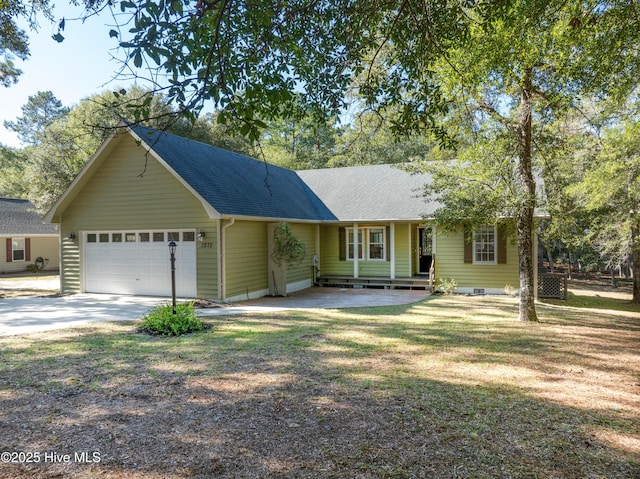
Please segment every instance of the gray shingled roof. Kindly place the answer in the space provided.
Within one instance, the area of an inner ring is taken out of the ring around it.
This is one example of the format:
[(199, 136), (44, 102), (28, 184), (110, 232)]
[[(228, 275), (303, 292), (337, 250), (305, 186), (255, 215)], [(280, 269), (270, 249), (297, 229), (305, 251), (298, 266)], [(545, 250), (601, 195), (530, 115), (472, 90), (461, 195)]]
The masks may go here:
[(428, 174), (413, 174), (391, 165), (372, 165), (351, 167), (298, 171), (299, 175), (340, 221), (383, 220), (418, 220), (433, 213), (439, 204), (426, 202), (423, 196), (424, 186), (431, 180)]
[(171, 134), (136, 125), (130, 127), (134, 132), (203, 198), (222, 215), (305, 220), (336, 220), (323, 203), (295, 172), (235, 153)]
[(58, 234), (54, 225), (43, 223), (41, 216), (34, 211), (34, 206), (30, 201), (22, 199), (0, 198), (0, 235), (4, 236), (45, 235), (49, 234), (54, 235)]

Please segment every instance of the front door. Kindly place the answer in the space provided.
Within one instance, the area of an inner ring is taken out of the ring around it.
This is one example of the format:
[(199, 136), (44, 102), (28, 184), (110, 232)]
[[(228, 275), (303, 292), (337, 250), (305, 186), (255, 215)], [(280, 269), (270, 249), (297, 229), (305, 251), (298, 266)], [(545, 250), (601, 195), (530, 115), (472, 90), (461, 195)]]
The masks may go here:
[(419, 228), (419, 274), (429, 274), (433, 259), (433, 230), (429, 227), (424, 228)]

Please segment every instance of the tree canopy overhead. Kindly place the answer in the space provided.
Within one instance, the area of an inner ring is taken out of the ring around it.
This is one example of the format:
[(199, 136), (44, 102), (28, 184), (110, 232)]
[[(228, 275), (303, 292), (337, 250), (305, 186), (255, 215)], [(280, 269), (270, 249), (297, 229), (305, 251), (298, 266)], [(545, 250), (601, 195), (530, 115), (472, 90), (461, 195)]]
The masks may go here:
[(51, 19), (51, 14), (48, 0), (1, 0), (0, 5), (0, 84), (7, 87), (16, 82), (22, 72), (16, 67), (13, 60), (16, 58), (24, 60), (29, 56), (29, 49), (28, 38), (25, 31), (19, 27), (19, 21), (25, 21), (31, 29), (37, 28), (37, 14), (42, 13), (46, 18)]

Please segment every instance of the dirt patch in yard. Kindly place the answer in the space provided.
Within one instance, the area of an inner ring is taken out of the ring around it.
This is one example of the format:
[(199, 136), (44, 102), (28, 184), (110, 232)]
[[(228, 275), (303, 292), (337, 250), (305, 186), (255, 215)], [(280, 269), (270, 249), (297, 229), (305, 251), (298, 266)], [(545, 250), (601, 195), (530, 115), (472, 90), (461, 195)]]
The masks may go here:
[(136, 324), (111, 324), (0, 340), (0, 451), (15, 452), (16, 462), (0, 462), (0, 477), (7, 478), (438, 478), (488, 478), (637, 479), (640, 475), (640, 350), (640, 314), (599, 312), (540, 305), (541, 324), (518, 323), (516, 301), (504, 298), (440, 296), (415, 305), (340, 311), (299, 311), (207, 319), (211, 331), (172, 339), (136, 334)]

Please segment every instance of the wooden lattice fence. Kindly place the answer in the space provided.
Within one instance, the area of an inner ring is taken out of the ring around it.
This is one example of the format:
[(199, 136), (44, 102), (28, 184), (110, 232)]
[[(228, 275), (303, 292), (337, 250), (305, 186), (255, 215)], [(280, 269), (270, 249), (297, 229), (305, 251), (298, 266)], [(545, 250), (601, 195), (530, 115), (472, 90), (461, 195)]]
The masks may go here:
[(538, 277), (538, 298), (552, 298), (566, 300), (567, 298), (567, 275), (560, 273), (540, 273)]

